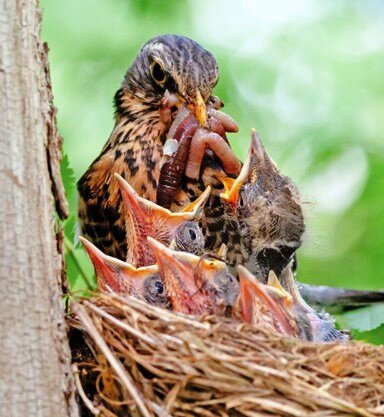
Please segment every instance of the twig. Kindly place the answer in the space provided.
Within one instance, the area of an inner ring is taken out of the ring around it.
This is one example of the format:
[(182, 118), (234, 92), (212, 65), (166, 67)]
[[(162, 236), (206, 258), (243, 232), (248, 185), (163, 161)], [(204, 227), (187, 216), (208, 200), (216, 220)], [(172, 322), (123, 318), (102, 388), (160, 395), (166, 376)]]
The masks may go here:
[(83, 389), (79, 376), (79, 371), (78, 367), (76, 363), (75, 363), (73, 364), (72, 365), (72, 371), (74, 375), (76, 387), (80, 396), (82, 400), (93, 415), (98, 416), (100, 415), (101, 411), (93, 405), (93, 404), (86, 395)]
[(135, 401), (139, 409), (144, 417), (153, 417), (153, 413), (147, 408), (143, 399), (136, 387), (131, 377), (118, 359), (114, 355), (101, 335), (100, 335), (90, 317), (83, 306), (78, 303), (73, 303), (73, 310), (97, 345), (103, 353), (109, 363), (121, 380), (127, 390)]

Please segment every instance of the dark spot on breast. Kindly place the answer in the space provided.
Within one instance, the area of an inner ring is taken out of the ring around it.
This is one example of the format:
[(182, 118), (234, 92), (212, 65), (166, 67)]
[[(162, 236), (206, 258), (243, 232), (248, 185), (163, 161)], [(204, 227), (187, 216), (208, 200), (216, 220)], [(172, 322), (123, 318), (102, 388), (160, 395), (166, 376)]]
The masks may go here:
[(240, 233), (239, 233), (235, 231), (235, 233), (232, 233), (231, 236), (231, 241), (233, 244), (237, 244), (240, 243)]
[(122, 153), (119, 149), (116, 149), (115, 154), (115, 160), (119, 159), (121, 157)]
[(225, 231), (220, 234), (221, 242), (222, 243), (227, 244), (229, 240), (229, 236), (227, 232)]
[(88, 185), (83, 183), (82, 180), (81, 178), (77, 185), (77, 188), (79, 193), (85, 201), (87, 201), (92, 198), (91, 187)]
[(104, 209), (105, 215), (111, 223), (112, 223), (116, 222), (119, 218), (118, 207), (114, 208), (110, 207), (105, 207)]
[(218, 190), (223, 190), (224, 188), (222, 184), (218, 182), (213, 182), (210, 184), (213, 189)]
[(119, 242), (121, 242), (125, 240), (126, 238), (126, 234), (124, 229), (117, 225), (113, 225), (111, 229), (111, 231), (114, 236), (117, 240)]
[(131, 176), (134, 177), (137, 173), (139, 169), (139, 167), (137, 166), (131, 166), (130, 168), (131, 172)]
[(95, 221), (102, 221), (104, 216), (103, 210), (101, 206), (98, 204), (92, 204), (87, 206), (87, 215), (90, 220)]
[(215, 244), (216, 240), (216, 236), (214, 235), (210, 235), (212, 236), (206, 236), (205, 241), (205, 248), (208, 250), (213, 248)]
[(95, 235), (100, 238), (102, 238), (106, 237), (109, 231), (107, 225), (102, 223), (98, 223), (98, 224), (93, 226), (93, 230)]
[(222, 221), (215, 221), (217, 222), (209, 223), (208, 226), (209, 231), (214, 232), (222, 232), (223, 226), (224, 226)]

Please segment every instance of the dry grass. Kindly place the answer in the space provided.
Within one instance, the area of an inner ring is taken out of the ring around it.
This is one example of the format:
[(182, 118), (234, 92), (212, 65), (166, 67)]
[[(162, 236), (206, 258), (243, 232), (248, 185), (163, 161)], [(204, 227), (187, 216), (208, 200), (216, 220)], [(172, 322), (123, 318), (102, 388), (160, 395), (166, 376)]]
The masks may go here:
[(75, 358), (74, 369), (80, 394), (91, 414), (102, 416), (200, 416), (204, 417), (219, 416), (308, 416), (315, 417), (338, 416), (384, 416), (384, 348), (360, 343), (336, 344), (313, 344), (290, 339), (226, 319), (214, 317), (195, 318), (180, 315), (148, 305), (135, 299), (125, 299), (116, 295), (101, 294), (93, 299), (73, 303), (72, 325), (83, 330), (92, 353)]

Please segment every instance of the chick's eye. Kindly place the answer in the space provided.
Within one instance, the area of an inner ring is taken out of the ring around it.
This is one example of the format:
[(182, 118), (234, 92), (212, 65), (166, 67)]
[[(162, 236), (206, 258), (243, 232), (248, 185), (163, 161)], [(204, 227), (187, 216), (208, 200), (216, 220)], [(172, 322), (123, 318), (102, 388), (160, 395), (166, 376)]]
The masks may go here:
[(164, 291), (164, 287), (162, 282), (160, 281), (156, 281), (154, 285), (158, 294), (162, 294)]
[(151, 65), (150, 70), (152, 78), (158, 83), (162, 83), (165, 81), (166, 77), (165, 71), (159, 63), (155, 61)]
[(195, 241), (197, 237), (195, 230), (194, 231), (191, 227), (188, 231), (189, 233), (189, 235), (192, 241)]
[(242, 193), (240, 193), (239, 198), (239, 205), (240, 207), (244, 207), (245, 203), (244, 198)]
[(204, 245), (205, 241), (203, 234), (200, 228), (195, 222), (187, 221), (180, 226), (177, 230), (174, 238), (176, 245), (177, 250), (185, 251), (190, 253), (199, 254), (204, 249)]

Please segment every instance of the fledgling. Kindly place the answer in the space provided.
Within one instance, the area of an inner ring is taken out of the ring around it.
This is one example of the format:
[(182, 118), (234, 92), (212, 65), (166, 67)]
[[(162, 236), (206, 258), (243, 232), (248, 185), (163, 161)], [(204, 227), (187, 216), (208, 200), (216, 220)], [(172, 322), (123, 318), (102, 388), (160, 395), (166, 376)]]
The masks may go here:
[[(327, 313), (317, 313), (312, 307), (308, 305), (302, 297), (299, 290), (290, 268), (285, 268), (279, 279), (283, 287), (287, 290), (291, 297), (291, 302), (299, 315), (307, 317), (311, 326), (314, 342), (348, 341), (350, 337), (347, 331), (336, 329), (334, 325), (335, 320)], [(275, 279), (277, 282), (277, 277)]]
[(240, 319), (247, 323), (268, 328), (287, 336), (304, 340), (312, 340), (312, 330), (306, 315), (300, 314), (301, 312), (293, 308), (289, 295), (280, 285), (278, 281), (269, 282), (265, 284), (256, 279), (254, 275), (243, 266), (238, 266), (238, 271), (240, 286), (240, 294), (238, 302), (234, 312), (235, 318)]
[(158, 271), (158, 267), (153, 265), (140, 268), (136, 268), (130, 264), (104, 254), (98, 248), (85, 238), (79, 237), (86, 250), (93, 264), (97, 279), (99, 289), (106, 291), (110, 291), (125, 295), (129, 295), (144, 300), (149, 303), (165, 308), (169, 308), (169, 303), (163, 283)]
[(206, 202), (209, 197), (210, 191), (209, 187), (193, 202), (186, 206), (179, 212), (174, 213), (144, 198), (140, 197), (126, 181), (116, 173), (115, 175), (118, 182), (126, 214), (125, 223), (127, 243), (128, 250), (126, 260), (129, 263), (138, 267), (146, 266), (154, 264), (156, 260), (151, 247), (148, 242), (147, 238), (151, 237), (168, 246), (173, 241), (175, 250), (182, 250), (202, 255), (204, 247), (204, 237), (197, 221)]
[(264, 282), (267, 281), (269, 271), (274, 270), (278, 276), (290, 262), (295, 251), (300, 247), (305, 227), (299, 192), (291, 180), (280, 173), (276, 165), (266, 151), (256, 131), (252, 129), (250, 151), (239, 175), (236, 179), (228, 178), (222, 179), (226, 187), (226, 191), (221, 196), (228, 206), (234, 219), (238, 222), (242, 258), (239, 263), (246, 267)]
[(167, 247), (151, 238), (148, 238), (156, 257), (160, 275), (163, 280), (169, 299), (172, 310), (183, 313), (197, 315), (206, 314), (214, 314), (225, 315), (232, 307), (238, 295), (239, 287), (237, 280), (229, 272), (227, 266), (223, 261), (207, 256), (199, 257), (195, 255), (184, 252), (175, 251)]

